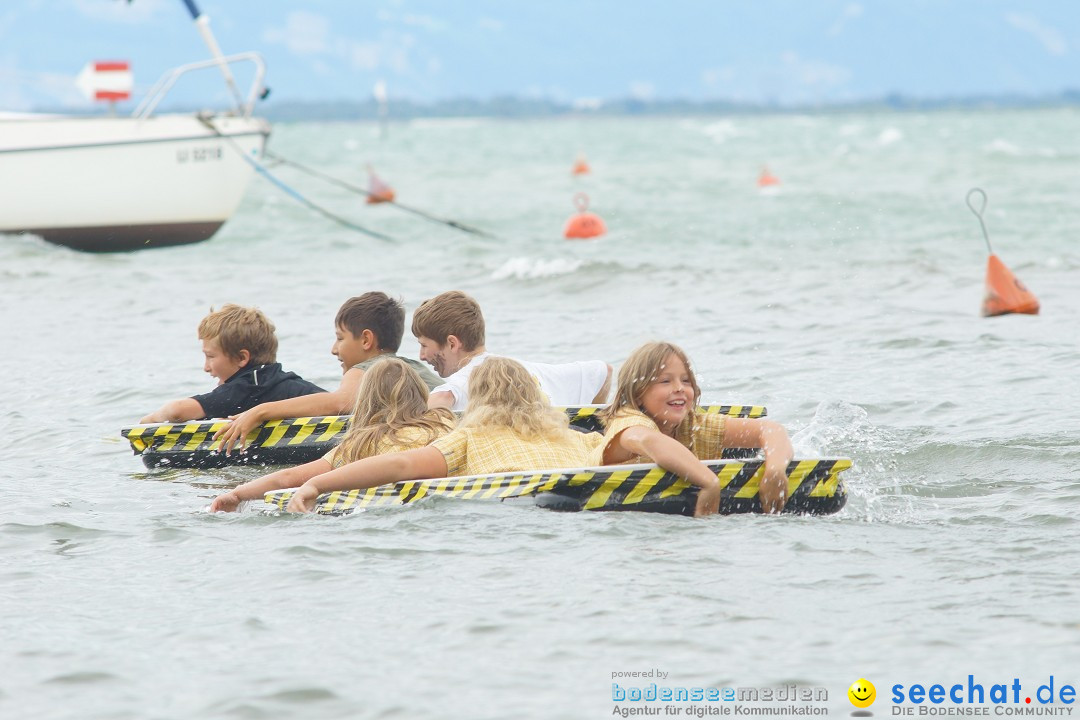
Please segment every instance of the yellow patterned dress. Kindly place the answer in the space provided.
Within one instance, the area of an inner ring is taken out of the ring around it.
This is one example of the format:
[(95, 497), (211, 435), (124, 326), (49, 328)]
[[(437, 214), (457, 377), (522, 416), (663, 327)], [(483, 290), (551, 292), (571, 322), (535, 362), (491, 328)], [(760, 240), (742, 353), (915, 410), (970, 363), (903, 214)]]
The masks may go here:
[[(681, 427), (675, 439), (691, 450), (698, 459), (705, 460), (721, 458), (723, 447), (722, 443), (727, 416), (696, 411), (692, 428)], [(636, 410), (624, 410), (607, 423), (603, 440), (598, 444), (590, 458), (590, 465), (604, 465), (603, 458), (608, 445), (623, 431), (629, 428), (638, 426), (659, 431), (657, 424), (645, 414)], [(653, 463), (652, 459), (641, 456), (626, 460), (626, 464)]]

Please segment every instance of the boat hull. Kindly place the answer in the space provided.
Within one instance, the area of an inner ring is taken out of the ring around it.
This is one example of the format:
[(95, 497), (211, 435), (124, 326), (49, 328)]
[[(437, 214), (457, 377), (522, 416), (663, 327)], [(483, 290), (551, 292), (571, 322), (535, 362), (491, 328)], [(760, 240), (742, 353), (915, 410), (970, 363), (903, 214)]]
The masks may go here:
[(0, 186), (5, 189), (5, 202), (0, 214), (0, 233), (35, 234), (51, 242), (86, 251), (111, 252), (191, 243), (208, 239), (232, 216), (242, 199), (254, 169), (245, 158), (260, 159), (270, 127), (263, 119), (227, 117), (201, 119), (195, 116), (169, 115), (141, 119), (119, 118), (24, 117), (0, 120)]
[(225, 221), (185, 223), (181, 222), (135, 225), (63, 228), (33, 228), (16, 232), (38, 236), (49, 242), (87, 252), (120, 252), (151, 247), (163, 247), (196, 243), (210, 238), (220, 229)]

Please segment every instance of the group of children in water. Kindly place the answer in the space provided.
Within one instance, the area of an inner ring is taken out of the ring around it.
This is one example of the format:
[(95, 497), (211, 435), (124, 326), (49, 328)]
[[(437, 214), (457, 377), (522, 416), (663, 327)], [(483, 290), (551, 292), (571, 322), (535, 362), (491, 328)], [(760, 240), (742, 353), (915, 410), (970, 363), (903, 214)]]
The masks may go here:
[(787, 495), (786, 469), (793, 453), (785, 428), (769, 420), (735, 418), (698, 411), (700, 391), (687, 355), (672, 343), (650, 342), (635, 350), (620, 369), (613, 400), (600, 414), (605, 433), (584, 433), (569, 427), (567, 414), (555, 408), (605, 402), (610, 392), (612, 367), (599, 360), (552, 365), (520, 361), (486, 352), (484, 319), (476, 300), (455, 290), (424, 301), (413, 314), (412, 331), (420, 345), (420, 357), (441, 376), (437, 378), (418, 362), (397, 355), (404, 329), (404, 306), (382, 292), (370, 292), (347, 301), (337, 313), (332, 353), (341, 361), (344, 375), (339, 389), (329, 393), (284, 370), (275, 361), (277, 344), (273, 326), (258, 310), (229, 305), (207, 316), (198, 327), (208, 372), (220, 381), (212, 393), (175, 400), (143, 418), (142, 423), (229, 417), (233, 422), (218, 433), (224, 453), (241, 447), (249, 432), (267, 420), (352, 413), (350, 428), (340, 444), (321, 459), (268, 474), (216, 497), (210, 511), (234, 511), (244, 500), (259, 499), (269, 490), (296, 488), (287, 510), (309, 513), (320, 494), (337, 490), (361, 489), (400, 481), (517, 471), (652, 462), (698, 486), (696, 516), (716, 513), (720, 497), (719, 479), (701, 460), (719, 458), (725, 447), (764, 448), (765, 472), (758, 491), (764, 513), (782, 511)]

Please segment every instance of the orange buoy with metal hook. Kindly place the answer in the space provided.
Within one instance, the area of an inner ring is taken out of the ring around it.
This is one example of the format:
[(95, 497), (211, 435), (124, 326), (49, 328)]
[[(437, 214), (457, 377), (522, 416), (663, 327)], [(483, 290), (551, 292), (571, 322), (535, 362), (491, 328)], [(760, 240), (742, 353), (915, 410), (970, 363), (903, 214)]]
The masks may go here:
[(780, 180), (769, 172), (768, 167), (762, 169), (762, 171), (758, 179), (758, 186), (762, 188), (780, 185)]
[(579, 212), (568, 220), (564, 229), (564, 237), (568, 239), (589, 239), (606, 233), (607, 229), (603, 220), (595, 214), (587, 212), (589, 200), (587, 195), (582, 192), (577, 192), (574, 197), (573, 201)]
[(572, 169), (572, 174), (577, 175), (590, 174), (591, 169), (585, 158), (584, 154), (579, 153)]
[[(981, 310), (982, 316), (989, 317), (1013, 313), (1020, 314), (1038, 314), (1040, 307), (1039, 301), (997, 256), (993, 252), (982, 215), (986, 207), (987, 199), (985, 192), (978, 188), (972, 188), (965, 199), (969, 207), (979, 220), (989, 253), (985, 283), (985, 292)], [(972, 196), (977, 193), (982, 196), (981, 206), (977, 209), (972, 202)]]
[(393, 202), (395, 198), (395, 194), (394, 190), (375, 174), (375, 173), (369, 164), (367, 168), (369, 175), (369, 188), (367, 194), (367, 204), (377, 204), (387, 202)]

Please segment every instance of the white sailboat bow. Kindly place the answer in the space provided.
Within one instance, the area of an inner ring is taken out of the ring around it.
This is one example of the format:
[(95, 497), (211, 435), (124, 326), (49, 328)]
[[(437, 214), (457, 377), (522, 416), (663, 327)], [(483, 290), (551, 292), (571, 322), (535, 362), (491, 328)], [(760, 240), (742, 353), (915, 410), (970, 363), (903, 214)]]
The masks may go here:
[[(163, 77), (130, 117), (0, 114), (0, 185), (5, 197), (0, 209), (0, 233), (32, 233), (49, 241), (88, 251), (117, 251), (191, 243), (209, 238), (232, 216), (242, 199), (256, 163), (260, 160), (271, 129), (268, 122), (252, 115), (254, 104), (263, 92), (264, 62), (255, 52), (223, 57), (213, 41), (206, 20), (185, 0), (215, 58), (176, 68)], [(217, 66), (221, 69), (238, 103), (235, 109), (224, 113), (158, 114), (153, 113), (178, 78), (190, 72)], [(234, 63), (254, 63), (255, 71), (247, 99), (240, 97), (229, 68)]]

